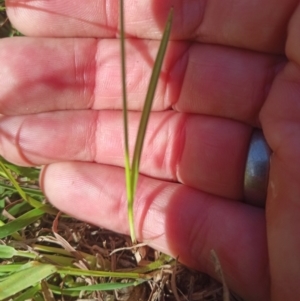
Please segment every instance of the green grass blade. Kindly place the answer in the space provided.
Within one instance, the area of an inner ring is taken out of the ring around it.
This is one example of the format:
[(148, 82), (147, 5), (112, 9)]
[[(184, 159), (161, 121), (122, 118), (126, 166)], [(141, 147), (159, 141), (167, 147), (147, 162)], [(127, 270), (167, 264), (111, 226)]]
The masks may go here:
[(111, 283), (102, 283), (93, 285), (83, 286), (65, 289), (64, 291), (107, 291), (112, 290), (125, 288), (133, 286), (135, 286), (145, 281), (143, 280), (135, 280), (137, 281), (126, 283), (117, 282)]
[(145, 136), (147, 126), (157, 85), (163, 62), (169, 39), (171, 29), (173, 13), (173, 9), (171, 9), (160, 45), (156, 59), (154, 65), (148, 89), (145, 102), (143, 109), (138, 131), (137, 138), (135, 146), (133, 159), (132, 164), (132, 185), (133, 195), (135, 192), (139, 171), (139, 168), (141, 155)]
[[(70, 300), (65, 298), (66, 296), (77, 297), (79, 296), (80, 292), (76, 291), (72, 291), (62, 290), (63, 289), (59, 286), (58, 286), (51, 284), (48, 283), (48, 286), (50, 290), (51, 290), (53, 294), (58, 295), (64, 295), (62, 296), (66, 299), (65, 300)], [(63, 300), (65, 299), (57, 299), (59, 300)], [(75, 300), (74, 299), (71, 299), (71, 300)], [(79, 299), (75, 299), (76, 300), (78, 300)], [(88, 298), (87, 300), (89, 300)]]
[[(130, 187), (132, 185), (129, 185), (131, 180), (130, 173), (130, 164), (129, 145), (128, 122), (127, 96), (126, 85), (126, 71), (125, 46), (125, 42), (124, 9), (124, 5), (123, 0), (120, 0), (120, 22), (121, 44), (121, 64), (122, 84), (122, 88), (123, 110), (123, 118), (124, 138), (125, 160), (126, 183), (126, 187)], [(130, 198), (130, 192), (128, 188), (127, 191), (127, 197)]]
[(2, 226), (0, 226), (0, 239), (1, 239), (18, 231), (32, 223), (39, 219), (39, 218), (46, 212), (42, 210), (37, 208), (32, 210), (31, 210), (20, 216), (14, 220)]
[(19, 264), (14, 264), (0, 265), (0, 273), (2, 273), (2, 274), (14, 272), (20, 269), (23, 265), (18, 263)]
[(28, 289), (23, 293), (17, 297), (14, 298), (14, 301), (19, 301), (32, 300), (36, 300), (32, 298), (35, 297), (33, 296), (41, 290), (41, 289), (40, 285), (37, 285)]
[(26, 194), (19, 185), (10, 172), (0, 160), (0, 168), (6, 176), (11, 182), (21, 197), (26, 201), (33, 207), (37, 208), (41, 206), (42, 204)]
[(34, 252), (26, 251), (16, 250), (16, 249), (10, 246), (4, 245), (0, 245), (0, 259), (9, 259), (15, 256), (34, 259), (36, 258), (36, 254), (32, 253)]
[[(131, 190), (132, 185), (131, 180), (132, 182), (130, 163), (129, 145), (128, 122), (127, 96), (126, 85), (126, 63), (125, 42), (124, 7), (124, 1), (120, 0), (120, 24), (121, 46), (121, 63), (122, 85), (123, 112), (124, 143), (125, 157), (125, 172), (126, 188), (128, 207), (128, 217), (129, 221), (133, 221), (133, 211), (129, 208), (133, 208), (133, 204), (134, 196), (132, 189)], [(133, 242), (136, 242), (135, 234), (133, 222), (129, 222), (130, 230), (130, 234)]]
[(29, 167), (18, 166), (9, 162), (2, 157), (0, 155), (0, 161), (8, 168), (12, 171), (14, 171), (17, 175), (21, 175), (22, 177), (26, 177), (32, 180), (38, 180), (39, 178), (40, 171), (37, 168)]
[(172, 266), (176, 264), (176, 261), (170, 256), (162, 253), (158, 259), (156, 261), (152, 262), (151, 262), (145, 266), (135, 268), (132, 272), (144, 273), (148, 273), (152, 271), (161, 269), (161, 267), (167, 264), (170, 266)]
[[(30, 211), (32, 208), (27, 202), (23, 201), (21, 203), (17, 203), (15, 204), (6, 211), (8, 211), (10, 215), (15, 216), (13, 217), (19, 216), (25, 213), (26, 212)], [(2, 217), (1, 219), (2, 221), (6, 221), (7, 219), (6, 217)]]
[[(35, 189), (34, 188), (22, 187), (22, 189), (26, 195), (32, 196), (33, 197), (44, 198), (44, 196), (41, 190)], [(3, 187), (1, 188), (9, 190), (13, 191), (16, 191), (16, 188), (12, 186), (6, 184), (0, 183), (0, 187)]]
[(3, 259), (11, 258), (16, 255), (16, 251), (13, 247), (4, 245), (0, 245), (0, 258)]
[(171, 9), (168, 18), (163, 35), (156, 58), (153, 68), (148, 89), (147, 91), (146, 98), (143, 109), (138, 131), (134, 152), (130, 173), (131, 178), (130, 183), (130, 190), (128, 202), (128, 216), (131, 236), (133, 243), (136, 243), (136, 239), (134, 229), (134, 220), (133, 207), (134, 197), (138, 180), (140, 161), (142, 151), (147, 127), (149, 118), (156, 89), (159, 78), (170, 35), (173, 15), (173, 9)]
[(77, 269), (79, 268), (63, 267), (57, 266), (58, 273), (63, 275), (84, 276), (105, 277), (122, 278), (143, 279), (147, 279), (151, 278), (151, 276), (138, 273), (130, 272), (113, 272), (105, 271), (87, 270)]
[(46, 259), (47, 262), (57, 265), (68, 267), (72, 267), (74, 263), (74, 258), (67, 257), (63, 256), (55, 255), (43, 255), (39, 258)]
[(55, 266), (48, 264), (41, 264), (37, 262), (31, 262), (31, 266), (27, 268), (13, 274), (9, 276), (4, 280), (0, 284), (0, 300), (7, 298), (27, 288), (35, 285), (42, 280), (56, 272)]

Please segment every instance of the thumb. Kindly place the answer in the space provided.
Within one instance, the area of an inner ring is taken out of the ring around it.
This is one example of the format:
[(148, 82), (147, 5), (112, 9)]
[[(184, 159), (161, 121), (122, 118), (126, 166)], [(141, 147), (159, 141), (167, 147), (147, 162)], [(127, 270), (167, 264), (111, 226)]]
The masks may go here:
[(300, 144), (299, 140), (300, 126), (300, 44), (299, 36), (300, 18), (300, 6), (299, 6), (290, 23), (286, 48), (287, 56), (290, 61), (276, 78), (274, 82), (260, 116), (264, 132), (269, 144), (273, 151), (271, 162), (270, 178), (266, 208), (268, 241), (271, 278), (271, 290), (272, 300), (294, 300), (296, 296), (300, 296), (300, 263), (299, 259), (300, 249), (299, 231), (300, 227), (300, 172), (299, 168), (300, 164)]

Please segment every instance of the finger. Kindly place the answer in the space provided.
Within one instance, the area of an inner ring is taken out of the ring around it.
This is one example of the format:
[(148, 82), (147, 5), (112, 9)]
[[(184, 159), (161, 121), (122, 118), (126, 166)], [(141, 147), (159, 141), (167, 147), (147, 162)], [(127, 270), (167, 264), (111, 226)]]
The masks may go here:
[(268, 240), (270, 252), (270, 269), (272, 276), (272, 300), (288, 300), (300, 295), (300, 290), (299, 286), (300, 278), (300, 264), (299, 260), (300, 246), (299, 235), (300, 221), (299, 217), (300, 213), (300, 202), (299, 198), (300, 192), (300, 174), (299, 170), (300, 162), (300, 146), (299, 142), (300, 122), (300, 109), (299, 105), (300, 93), (300, 46), (298, 36), (298, 31), (300, 24), (300, 6), (292, 20), (289, 30), (287, 46), (287, 56), (291, 61), (278, 76), (275, 81), (262, 111), (261, 118), (265, 134), (269, 144), (274, 151), (271, 162), (270, 181), (267, 202), (267, 206)]
[[(0, 91), (0, 112), (7, 115), (26, 114), (58, 110), (94, 108), (92, 109), (122, 109), (119, 41), (110, 40), (76, 39), (38, 39), (22, 38), (2, 40), (0, 44), (0, 58), (2, 65), (0, 76), (2, 87)], [(172, 42), (169, 47), (158, 86), (152, 110), (163, 110), (172, 108), (180, 112), (198, 113), (235, 119), (259, 127), (258, 114), (274, 77), (285, 61), (280, 57), (259, 54), (231, 49), (225, 47), (209, 46), (177, 42)], [(158, 45), (156, 41), (148, 42), (131, 40), (127, 48), (128, 108), (132, 110), (141, 110), (143, 105)]]
[[(141, 162), (141, 172), (149, 176), (164, 179), (170, 181), (177, 181), (201, 190), (228, 198), (239, 200), (243, 199), (243, 183), (245, 164), (252, 128), (241, 123), (229, 120), (205, 116), (181, 114), (170, 111), (152, 113), (148, 127)], [(64, 111), (59, 112), (15, 117), (1, 117), (0, 122), (0, 153), (9, 160), (22, 165), (42, 165), (54, 162), (71, 160), (95, 162), (124, 167), (124, 135), (122, 117), (122, 111), (80, 111), (70, 112)], [(129, 113), (130, 127), (130, 154), (133, 154), (135, 140), (141, 113)]]
[[(207, 273), (217, 278), (210, 254), (211, 250), (215, 250), (220, 260), (227, 284), (235, 291), (247, 300), (268, 300), (268, 278), (264, 212), (260, 209), (216, 197), (187, 187), (179, 184), (164, 182), (141, 176), (134, 206), (136, 231), (140, 241), (145, 241), (154, 248), (178, 258), (183, 263)], [(53, 204), (63, 211), (82, 220), (119, 232), (128, 233), (127, 206), (124, 182), (125, 177), (123, 169), (90, 163), (58, 163), (46, 167), (43, 171), (41, 178), (41, 183), (46, 194)]]
[[(229, 2), (223, 1), (178, 1), (171, 0), (167, 1), (154, 0), (150, 1), (125, 1), (126, 29), (129, 36), (150, 39), (160, 38), (170, 8), (174, 7), (173, 39), (193, 39), (202, 42), (226, 45), (269, 52), (283, 52), (287, 26), (289, 18), (298, 2), (297, 0), (282, 1), (278, 0), (269, 1), (265, 0), (247, 1), (242, 2), (238, 0)], [(98, 0), (77, 1), (71, 0), (64, 1), (56, 0), (49, 1), (15, 0), (7, 0), (6, 3), (10, 19), (17, 28), (26, 35), (38, 36), (79, 37), (114, 37), (118, 34), (119, 20), (119, 2)]]

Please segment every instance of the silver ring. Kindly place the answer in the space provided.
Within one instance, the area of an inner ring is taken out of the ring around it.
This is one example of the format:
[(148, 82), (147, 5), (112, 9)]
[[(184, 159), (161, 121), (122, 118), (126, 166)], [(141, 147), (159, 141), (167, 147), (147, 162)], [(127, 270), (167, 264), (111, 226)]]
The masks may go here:
[(266, 198), (267, 194), (267, 189), (269, 177), (270, 162), (271, 150), (267, 143), (261, 130), (255, 129), (252, 135), (250, 142), (248, 154), (246, 163), (244, 179), (244, 198), (245, 202), (252, 205), (261, 207), (265, 205)]

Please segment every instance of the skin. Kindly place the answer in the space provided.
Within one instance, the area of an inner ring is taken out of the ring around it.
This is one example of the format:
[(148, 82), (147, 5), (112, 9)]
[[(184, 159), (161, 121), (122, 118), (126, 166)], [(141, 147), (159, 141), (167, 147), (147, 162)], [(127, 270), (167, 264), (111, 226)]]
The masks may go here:
[[(300, 242), (299, 238), (300, 218), (300, 145), (299, 141), (300, 123), (300, 3), (295, 0), (172, 1), (132, 1), (125, 2), (126, 19), (127, 45), (128, 92), (130, 115), (130, 144), (132, 149), (151, 69), (169, 8), (174, 5), (174, 21), (171, 39), (154, 103), (141, 163), (141, 172), (135, 204), (135, 223), (138, 239), (162, 251), (179, 258), (181, 262), (217, 278), (211, 258), (211, 249), (215, 250), (220, 260), (227, 283), (231, 289), (247, 300), (296, 300), (300, 295)], [(6, 1), (10, 19), (19, 30), (30, 37), (0, 40), (0, 152), (6, 159), (21, 165), (45, 165), (41, 177), (41, 185), (49, 200), (59, 209), (78, 218), (119, 232), (128, 233), (127, 209), (124, 183), (119, 41), (115, 38), (118, 34), (118, 1), (90, 0), (14, 1)], [(270, 175), (265, 209), (253, 207), (243, 203), (243, 171), (253, 127), (261, 128), (272, 151)]]

